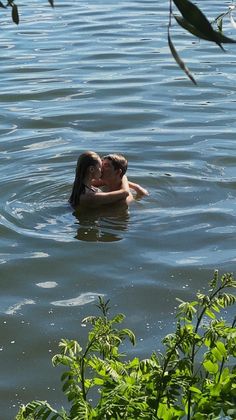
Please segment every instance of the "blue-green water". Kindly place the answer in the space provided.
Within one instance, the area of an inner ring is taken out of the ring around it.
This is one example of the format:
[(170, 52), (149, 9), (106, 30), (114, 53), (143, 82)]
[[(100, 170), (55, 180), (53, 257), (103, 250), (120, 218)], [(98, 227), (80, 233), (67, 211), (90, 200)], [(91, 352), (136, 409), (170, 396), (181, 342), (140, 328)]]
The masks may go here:
[[(167, 46), (168, 3), (149, 1), (116, 2), (112, 1), (74, 2), (56, 1), (56, 9), (51, 9), (46, 2), (34, 1), (20, 5), (21, 22), (18, 27), (10, 22), (10, 10), (1, 11), (0, 70), (0, 164), (1, 184), (0, 207), (1, 283), (0, 312), (1, 420), (12, 420), (20, 404), (34, 398), (47, 399), (53, 404), (63, 403), (58, 370), (51, 367), (51, 358), (61, 337), (76, 338), (83, 344), (87, 330), (81, 326), (81, 318), (95, 312), (94, 302), (99, 294), (111, 300), (114, 312), (124, 312), (127, 316), (127, 324), (137, 335), (136, 353), (145, 357), (160, 346), (160, 338), (173, 327), (176, 298), (191, 299), (196, 290), (205, 287), (215, 268), (224, 271), (234, 271), (236, 256), (235, 247), (236, 225), (236, 111), (235, 107), (236, 77), (235, 45), (227, 46), (224, 54), (218, 47), (205, 42), (196, 41), (175, 26), (172, 31), (176, 47), (198, 80), (198, 87), (193, 86), (175, 64)], [(73, 180), (76, 161), (79, 154), (88, 148), (100, 153), (119, 152), (125, 154), (129, 161), (128, 177), (149, 189), (149, 197), (133, 203), (127, 213), (112, 209), (84, 215), (76, 219), (67, 203)], [(226, 9), (227, 5), (212, 1), (200, 1), (200, 5), (209, 18), (213, 18)], [(227, 26), (227, 34), (236, 38), (236, 30)]]

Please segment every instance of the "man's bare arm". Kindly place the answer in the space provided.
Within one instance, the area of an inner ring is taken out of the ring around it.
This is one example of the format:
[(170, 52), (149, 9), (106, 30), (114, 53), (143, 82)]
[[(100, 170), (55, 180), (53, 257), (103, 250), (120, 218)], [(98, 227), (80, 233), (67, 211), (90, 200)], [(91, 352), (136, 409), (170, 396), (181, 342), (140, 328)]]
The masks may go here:
[(128, 181), (129, 185), (129, 187), (135, 191), (138, 195), (149, 195), (149, 193), (146, 189), (142, 187), (138, 184), (130, 181)]
[(129, 192), (122, 188), (118, 190), (110, 192), (98, 192), (92, 193), (82, 194), (80, 198), (80, 203), (82, 206), (94, 208), (101, 206), (99, 205), (110, 204), (115, 203), (119, 201), (124, 200), (129, 196)]

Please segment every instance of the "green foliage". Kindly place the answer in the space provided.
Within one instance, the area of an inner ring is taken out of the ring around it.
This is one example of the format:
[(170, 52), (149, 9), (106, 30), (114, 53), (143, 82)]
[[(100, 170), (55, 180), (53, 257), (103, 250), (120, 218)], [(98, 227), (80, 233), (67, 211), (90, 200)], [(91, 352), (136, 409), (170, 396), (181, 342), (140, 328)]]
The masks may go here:
[[(148, 359), (142, 360), (136, 357), (127, 361), (118, 349), (127, 337), (135, 345), (135, 336), (130, 330), (117, 328), (117, 324), (121, 324), (125, 315), (119, 314), (112, 318), (108, 317), (109, 305), (100, 297), (98, 307), (102, 315), (88, 317), (82, 321), (91, 325), (86, 346), (83, 350), (77, 341), (64, 339), (59, 343), (61, 352), (53, 357), (53, 366), (63, 365), (65, 370), (61, 377), (64, 392), (67, 397), (71, 407), (68, 413), (63, 409), (57, 412), (45, 401), (34, 401), (20, 408), (16, 420), (58, 419), (71, 420), (118, 420), (122, 419), (167, 420), (187, 419), (188, 420), (219, 419), (226, 415), (228, 420), (236, 418), (236, 368), (233, 363), (236, 352), (236, 320), (230, 325), (219, 316), (221, 311), (236, 302), (236, 295), (226, 292), (227, 289), (236, 287), (236, 282), (231, 274), (225, 274), (220, 279), (216, 270), (207, 294), (197, 293), (196, 300), (189, 302), (180, 301), (177, 313), (176, 331), (163, 339), (164, 350), (162, 354), (153, 353)], [(96, 396), (96, 402), (91, 403), (91, 394)]]
[(206, 17), (197, 6), (192, 3), (188, 0), (173, 0), (176, 6), (179, 10), (183, 17), (184, 21), (193, 29), (193, 32), (195, 28), (198, 32), (198, 36), (209, 41), (214, 42), (221, 47), (221, 43), (235, 43), (236, 41), (222, 35), (222, 33), (214, 30), (211, 24)]
[[(223, 34), (223, 19), (229, 16), (233, 27), (236, 27), (236, 23), (231, 12), (235, 9), (235, 5), (230, 5), (227, 11), (219, 15), (212, 24), (209, 21), (202, 11), (194, 4), (189, 0), (169, 0), (170, 2), (169, 22), (168, 29), (168, 42), (170, 50), (175, 60), (179, 66), (187, 75), (194, 84), (197, 84), (193, 76), (183, 61), (178, 54), (171, 39), (170, 29), (172, 24), (171, 16), (174, 16), (175, 20), (180, 26), (191, 34), (201, 39), (216, 43), (224, 52), (222, 45), (224, 43), (236, 43), (235, 40), (228, 37)], [(174, 14), (172, 8), (172, 1), (181, 14), (181, 16)], [(213, 26), (215, 23), (217, 27), (216, 31)]]
[[(233, 17), (233, 11), (236, 6), (233, 4), (229, 5), (227, 11), (220, 14), (211, 24), (205, 15), (198, 6), (197, 6), (189, 0), (169, 0), (169, 15), (168, 34), (167, 38), (169, 47), (173, 57), (179, 66), (186, 74), (193, 83), (197, 86), (197, 82), (184, 62), (180, 57), (173, 43), (170, 30), (172, 25), (172, 17), (174, 17), (176, 22), (184, 29), (191, 34), (201, 39), (216, 43), (224, 52), (223, 43), (236, 43), (236, 40), (229, 38), (223, 34), (223, 19), (229, 17), (233, 27), (236, 28), (236, 23)], [(12, 20), (15, 24), (19, 24), (19, 16), (18, 7), (13, 0), (8, 0), (6, 7), (0, 0), (0, 8), (5, 8), (9, 6), (11, 7), (11, 14)], [(181, 14), (181, 16), (173, 14), (173, 3)], [(47, 0), (51, 7), (54, 7), (54, 0)], [(216, 31), (214, 28), (214, 23), (216, 26)]]

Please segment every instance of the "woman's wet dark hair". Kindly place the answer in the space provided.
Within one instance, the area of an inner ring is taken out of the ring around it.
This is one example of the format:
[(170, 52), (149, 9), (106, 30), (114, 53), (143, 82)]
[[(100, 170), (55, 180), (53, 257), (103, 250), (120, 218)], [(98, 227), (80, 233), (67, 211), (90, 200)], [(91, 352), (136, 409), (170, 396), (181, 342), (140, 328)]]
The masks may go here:
[(79, 156), (76, 167), (74, 183), (73, 184), (71, 196), (70, 195), (69, 201), (72, 206), (75, 207), (79, 204), (80, 196), (82, 194), (85, 192), (85, 186), (84, 181), (87, 174), (87, 171), (90, 166), (95, 166), (99, 163), (100, 159), (99, 155), (97, 153), (90, 151), (86, 151)]

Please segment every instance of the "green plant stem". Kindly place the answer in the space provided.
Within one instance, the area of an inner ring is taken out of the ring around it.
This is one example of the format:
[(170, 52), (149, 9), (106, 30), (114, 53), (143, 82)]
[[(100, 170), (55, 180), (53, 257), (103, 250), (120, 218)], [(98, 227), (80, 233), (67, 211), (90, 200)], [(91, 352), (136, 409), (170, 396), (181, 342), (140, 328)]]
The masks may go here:
[(81, 359), (80, 371), (81, 379), (81, 383), (83, 398), (86, 402), (87, 398), (87, 394), (85, 384), (85, 363), (86, 357), (88, 353), (94, 342), (97, 338), (97, 335), (88, 345)]
[(159, 392), (156, 401), (155, 415), (157, 416), (157, 414), (161, 398), (163, 396), (163, 392), (164, 392), (162, 388), (163, 384), (163, 379), (167, 369), (167, 367), (171, 358), (177, 347), (178, 347), (182, 340), (182, 336), (175, 344), (175, 345), (170, 353), (166, 359), (164, 365), (163, 364), (162, 374), (160, 379), (159, 388)]
[(217, 383), (219, 383), (221, 378), (221, 376), (225, 362), (226, 359), (223, 357), (220, 367), (219, 376)]
[[(99, 334), (95, 336), (94, 337), (88, 344), (88, 345), (81, 359), (80, 371), (81, 379), (81, 384), (83, 397), (86, 402), (87, 399), (87, 394), (85, 384), (85, 363), (86, 357), (89, 351), (93, 345), (95, 341), (97, 341), (104, 333), (104, 332), (101, 334)], [(102, 352), (103, 359), (105, 358), (104, 356), (104, 352)], [(107, 319), (106, 317), (106, 321), (107, 323)]]
[[(226, 359), (223, 357), (220, 368), (219, 376), (217, 384), (218, 382), (219, 384), (221, 377), (221, 376), (223, 369)], [(232, 323), (232, 328), (234, 328), (236, 321), (236, 315)]]
[[(209, 302), (206, 304), (204, 306), (202, 310), (202, 311), (197, 319), (196, 327), (195, 328), (194, 333), (197, 334), (200, 324), (204, 315), (206, 311), (211, 305), (213, 300), (221, 290), (223, 290), (226, 285), (226, 283), (223, 283), (218, 289), (209, 296)], [(188, 408), (187, 415), (187, 420), (191, 420), (191, 404), (192, 392), (190, 391), (189, 390), (187, 404)], [(191, 359), (191, 374), (193, 375), (194, 362), (195, 356), (195, 341), (192, 346)]]

